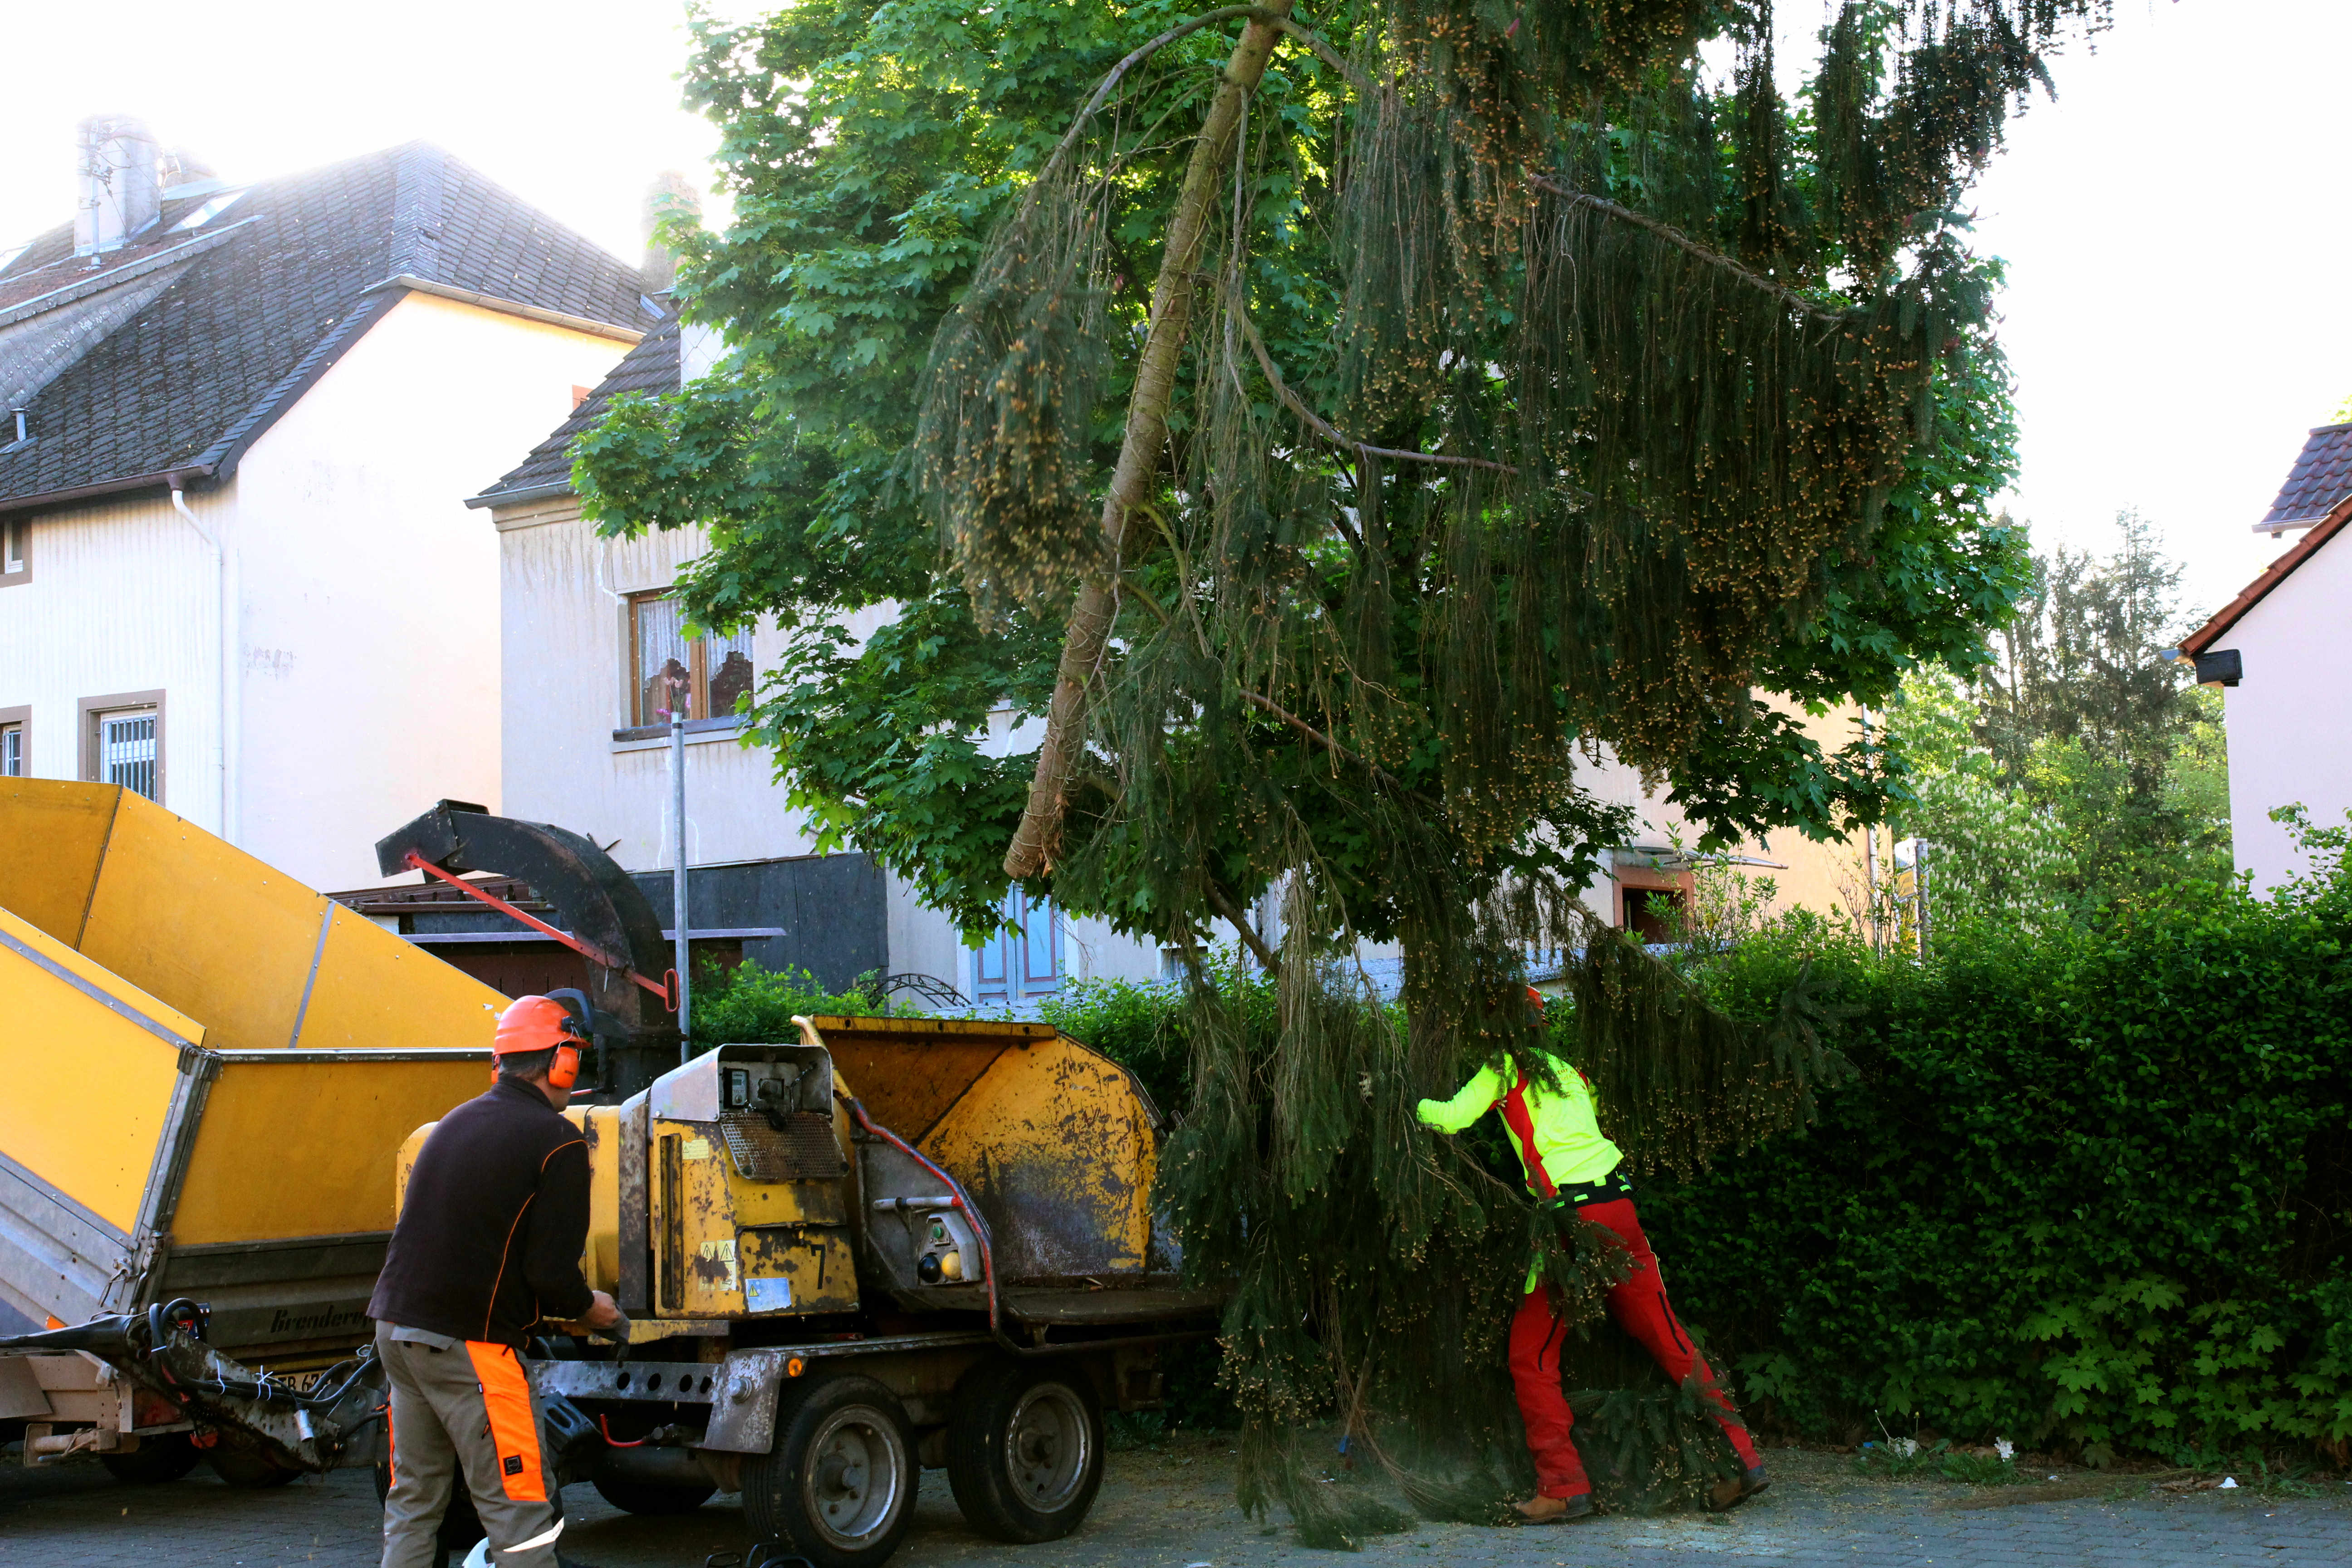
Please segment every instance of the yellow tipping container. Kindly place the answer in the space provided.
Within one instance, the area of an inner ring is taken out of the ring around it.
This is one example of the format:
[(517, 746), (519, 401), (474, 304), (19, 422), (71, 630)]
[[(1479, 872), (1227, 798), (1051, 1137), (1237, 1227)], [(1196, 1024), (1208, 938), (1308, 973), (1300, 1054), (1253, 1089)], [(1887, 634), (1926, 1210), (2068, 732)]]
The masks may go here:
[(227, 843), (116, 785), (0, 779), (0, 1302), (26, 1318), (72, 1321), (184, 1296), (213, 1304), (213, 1342), (232, 1355), (299, 1356), (352, 1345), (370, 1331), (363, 1310), (393, 1221), (394, 1155), (406, 1134), (483, 1089), (500, 994)]

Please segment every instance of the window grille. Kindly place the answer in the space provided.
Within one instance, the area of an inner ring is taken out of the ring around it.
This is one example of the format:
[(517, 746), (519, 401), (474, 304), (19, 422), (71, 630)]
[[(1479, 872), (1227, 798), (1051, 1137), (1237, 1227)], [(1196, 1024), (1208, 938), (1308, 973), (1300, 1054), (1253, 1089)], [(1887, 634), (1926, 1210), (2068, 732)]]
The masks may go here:
[(98, 715), (99, 781), (121, 785), (152, 801), (157, 798), (158, 773), (157, 716), (153, 710)]
[(26, 775), (25, 729), (20, 723), (0, 727), (0, 776), (21, 777)]

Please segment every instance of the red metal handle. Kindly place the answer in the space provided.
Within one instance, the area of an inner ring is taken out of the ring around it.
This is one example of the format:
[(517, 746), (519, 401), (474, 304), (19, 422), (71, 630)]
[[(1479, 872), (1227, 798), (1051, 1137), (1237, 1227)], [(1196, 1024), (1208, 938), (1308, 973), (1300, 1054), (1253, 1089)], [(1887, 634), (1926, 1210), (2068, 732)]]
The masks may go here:
[(677, 990), (676, 971), (670, 971), (666, 983), (655, 981), (635, 971), (625, 961), (534, 917), (512, 904), (439, 868), (412, 850), (405, 857), (405, 864), (442, 881), (472, 899), (559, 942), (603, 967), (624, 972), (632, 982), (663, 999), (668, 1012), (677, 1012)]

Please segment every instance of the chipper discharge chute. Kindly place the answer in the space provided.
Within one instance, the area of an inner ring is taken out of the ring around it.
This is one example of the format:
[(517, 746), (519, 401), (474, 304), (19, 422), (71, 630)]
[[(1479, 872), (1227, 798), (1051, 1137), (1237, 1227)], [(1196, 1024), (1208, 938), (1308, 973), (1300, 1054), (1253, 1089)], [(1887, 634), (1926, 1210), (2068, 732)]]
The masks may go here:
[[(24, 1423), (28, 1461), (93, 1448), (122, 1473), (153, 1473), (194, 1462), (191, 1430), (226, 1475), (271, 1480), (331, 1463), (351, 1410), (323, 1400), (344, 1373), (330, 1371), (372, 1335), (364, 1310), (394, 1220), (394, 1158), (407, 1131), (482, 1089), (500, 995), (422, 951), (133, 793), (109, 785), (0, 779), (0, 1324), (66, 1326), (0, 1349), (0, 1427)], [(264, 1388), (246, 1363), (267, 1364), (278, 1378)], [(310, 1396), (295, 1392), (306, 1373), (327, 1384)]]
[[(555, 1430), (561, 1476), (591, 1481), (615, 1506), (649, 1514), (689, 1510), (719, 1490), (740, 1491), (751, 1530), (822, 1568), (874, 1568), (893, 1552), (909, 1520), (920, 1470), (940, 1467), (971, 1525), (1003, 1541), (1039, 1542), (1065, 1535), (1087, 1514), (1102, 1475), (1105, 1408), (1139, 1409), (1158, 1402), (1160, 1345), (1211, 1331), (1220, 1295), (1181, 1287), (1150, 1204), (1159, 1149), (1158, 1113), (1129, 1073), (1050, 1026), (1009, 1021), (823, 1017), (803, 1020), (797, 1044), (720, 1046), (668, 1072), (623, 1104), (572, 1108), (591, 1147), (592, 1218), (584, 1271), (630, 1314), (625, 1352), (559, 1335), (528, 1363)], [(404, 1170), (430, 1131), (421, 1128), (403, 1151)]]

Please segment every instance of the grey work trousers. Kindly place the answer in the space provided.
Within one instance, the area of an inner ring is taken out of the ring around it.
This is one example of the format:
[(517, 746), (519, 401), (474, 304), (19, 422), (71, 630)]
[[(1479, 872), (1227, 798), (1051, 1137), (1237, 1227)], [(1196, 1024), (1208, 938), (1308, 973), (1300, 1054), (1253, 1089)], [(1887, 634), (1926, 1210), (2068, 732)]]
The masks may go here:
[(393, 1338), (394, 1325), (379, 1323), (375, 1343), (390, 1388), (391, 1484), (384, 1506), (382, 1568), (433, 1568), (438, 1527), (462, 1473), (499, 1568), (557, 1568), (555, 1543), (562, 1527), (559, 1488), (541, 1435), (538, 1405), (516, 1352), (501, 1344), (465, 1342), (447, 1349)]

